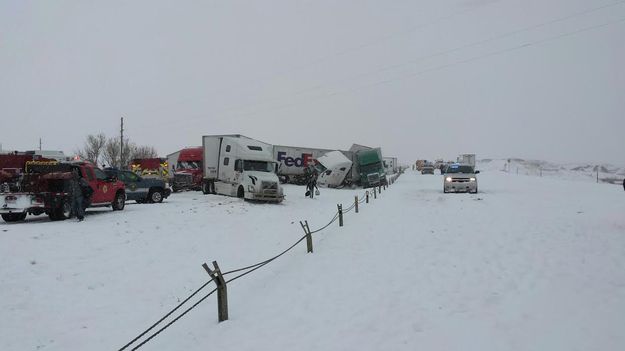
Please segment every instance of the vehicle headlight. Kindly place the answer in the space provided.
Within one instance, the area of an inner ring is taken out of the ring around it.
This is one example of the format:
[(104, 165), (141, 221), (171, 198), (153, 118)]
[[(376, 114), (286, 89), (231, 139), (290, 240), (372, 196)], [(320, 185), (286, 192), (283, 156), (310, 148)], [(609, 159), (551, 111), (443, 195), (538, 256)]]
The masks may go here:
[(474, 182), (475, 180), (476, 182), (476, 178), (472, 177), (471, 176), (470, 181)]
[(255, 190), (253, 185), (248, 185), (248, 191), (250, 192), (254, 192), (254, 190)]
[(452, 180), (452, 178), (451, 177), (447, 177), (444, 179), (448, 182), (451, 182)]

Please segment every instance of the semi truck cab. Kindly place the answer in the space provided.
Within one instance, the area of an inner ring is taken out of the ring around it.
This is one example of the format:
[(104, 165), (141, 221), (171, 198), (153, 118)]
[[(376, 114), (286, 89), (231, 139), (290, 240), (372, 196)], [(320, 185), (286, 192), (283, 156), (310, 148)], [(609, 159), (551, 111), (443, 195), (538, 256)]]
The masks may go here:
[(361, 185), (365, 188), (386, 184), (386, 174), (379, 151), (375, 149), (363, 150), (357, 153), (358, 165)]
[(253, 139), (238, 135), (231, 135), (227, 136), (203, 136), (204, 160), (202, 191), (206, 194), (214, 193), (242, 198), (248, 200), (254, 200), (274, 202), (281, 202), (284, 198), (283, 189), (280, 185), (278, 177), (275, 171), (277, 167), (273, 157), (271, 145), (260, 142)]

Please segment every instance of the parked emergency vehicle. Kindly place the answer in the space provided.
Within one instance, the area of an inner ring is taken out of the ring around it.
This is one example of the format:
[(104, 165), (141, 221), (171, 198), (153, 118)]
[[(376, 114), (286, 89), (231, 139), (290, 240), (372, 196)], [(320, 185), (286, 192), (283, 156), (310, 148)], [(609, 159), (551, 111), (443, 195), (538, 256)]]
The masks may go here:
[(25, 167), (24, 172), (19, 179), (17, 189), (10, 189), (2, 188), (0, 194), (0, 213), (5, 222), (12, 222), (24, 220), (28, 214), (37, 215), (45, 213), (53, 220), (63, 220), (71, 217), (71, 198), (70, 189), (73, 169), (77, 169), (81, 177), (85, 178), (94, 192), (85, 207), (93, 207), (110, 206), (114, 210), (123, 210), (125, 205), (125, 188), (123, 183), (114, 178), (108, 177), (103, 171), (92, 164), (87, 162), (27, 161)]

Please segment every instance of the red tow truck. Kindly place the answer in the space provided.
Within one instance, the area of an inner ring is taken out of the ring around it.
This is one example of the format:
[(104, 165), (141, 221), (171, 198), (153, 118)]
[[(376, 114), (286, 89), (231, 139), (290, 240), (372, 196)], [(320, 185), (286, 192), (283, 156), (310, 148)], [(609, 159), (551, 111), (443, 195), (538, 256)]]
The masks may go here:
[(77, 169), (82, 177), (86, 179), (93, 191), (90, 203), (84, 204), (88, 207), (95, 207), (110, 206), (114, 210), (124, 210), (126, 196), (124, 183), (114, 178), (108, 177), (105, 172), (88, 162), (26, 161), (24, 171), (12, 185), (6, 182), (0, 183), (0, 214), (6, 222), (14, 222), (24, 220), (28, 214), (37, 215), (45, 213), (53, 220), (63, 220), (71, 217), (71, 198), (70, 189), (73, 169)]

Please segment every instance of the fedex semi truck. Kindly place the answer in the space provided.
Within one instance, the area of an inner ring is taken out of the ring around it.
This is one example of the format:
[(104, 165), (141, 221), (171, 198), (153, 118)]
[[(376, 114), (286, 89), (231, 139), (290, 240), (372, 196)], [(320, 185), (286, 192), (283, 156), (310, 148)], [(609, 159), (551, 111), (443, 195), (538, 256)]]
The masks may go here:
[[(386, 183), (386, 173), (383, 163), (381, 149), (354, 144), (348, 151), (325, 149), (284, 146), (276, 145), (273, 150), (274, 158), (278, 164), (278, 174), (283, 182), (287, 182), (297, 184), (305, 184), (306, 180), (305, 168), (309, 166), (318, 166), (319, 160), (322, 156), (334, 151), (340, 152), (351, 164), (343, 180), (342, 185), (347, 185), (356, 184), (365, 187), (371, 187)], [(333, 170), (341, 171), (342, 166), (339, 166)], [(345, 159), (340, 161), (344, 163)]]
[(307, 182), (305, 170), (308, 166), (315, 166), (318, 158), (333, 150), (315, 148), (274, 145), (273, 148), (273, 157), (278, 165), (277, 173), (280, 179), (284, 183), (290, 183), (302, 185)]
[[(319, 185), (327, 186), (338, 187), (342, 185), (351, 185), (359, 182), (359, 174), (356, 166), (357, 162), (356, 152), (339, 150), (278, 145), (274, 145), (273, 151), (275, 159), (278, 165), (277, 172), (281, 182), (302, 185), (307, 182), (306, 168), (312, 166), (318, 169), (321, 181)], [(320, 165), (319, 161), (325, 155), (336, 152), (341, 153), (344, 157), (340, 157), (336, 154), (329, 158), (324, 158), (328, 165)], [(320, 174), (319, 168), (325, 171), (329, 169), (333, 172), (338, 172), (328, 179)], [(340, 184), (335, 184), (340, 174), (346, 172)], [(347, 161), (349, 161), (349, 165), (345, 170), (341, 170)]]
[(283, 189), (280, 184), (276, 172), (276, 163), (273, 157), (273, 146), (241, 135), (215, 135), (203, 136), (202, 140), (203, 158), (203, 168), (202, 191), (206, 194), (213, 193), (242, 198), (248, 200), (256, 200), (280, 203), (284, 198)]

